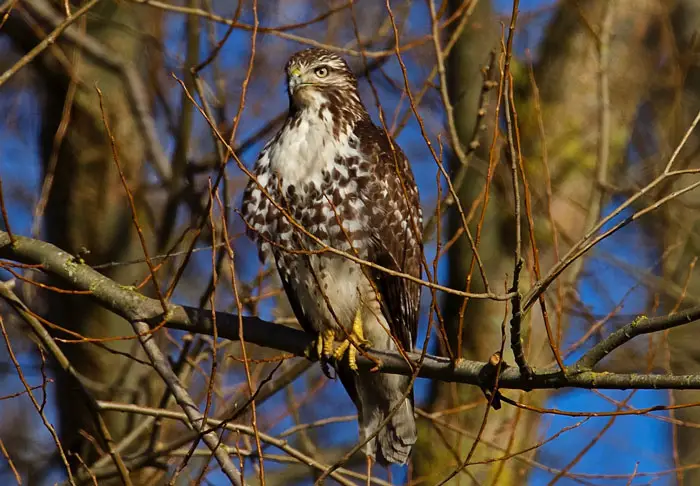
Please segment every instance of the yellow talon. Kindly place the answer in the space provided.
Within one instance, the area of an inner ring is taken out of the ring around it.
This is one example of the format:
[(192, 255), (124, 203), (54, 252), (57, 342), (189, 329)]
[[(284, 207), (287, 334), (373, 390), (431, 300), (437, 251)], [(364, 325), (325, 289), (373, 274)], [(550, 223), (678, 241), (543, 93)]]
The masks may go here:
[[(351, 342), (347, 339), (342, 342), (341, 343), (335, 351), (334, 356), (337, 361), (340, 361), (345, 353), (350, 348), (350, 350), (354, 350), (354, 347), (350, 347), (350, 343)], [(350, 355), (348, 352), (348, 354), (350, 360)], [(351, 368), (352, 370), (352, 365)]]
[(335, 332), (331, 329), (326, 329), (319, 335), (319, 339), (321, 342), (319, 357), (328, 358), (333, 355), (333, 347), (335, 340)]
[(358, 346), (369, 346), (369, 341), (364, 338), (363, 323), (361, 311), (361, 306), (357, 311), (353, 324), (352, 329), (347, 339), (343, 340), (336, 350), (334, 356), (337, 361), (340, 361), (347, 352), (349, 368), (354, 371), (358, 371), (358, 367), (356, 362)]
[(315, 342), (316, 348), (316, 353), (318, 358), (320, 359), (323, 355), (323, 343), (324, 345), (323, 337), (323, 333), (319, 333)]
[(312, 360), (319, 359), (329, 359), (333, 354), (333, 347), (335, 339), (335, 334), (333, 330), (325, 330), (320, 332), (312, 344), (306, 349), (304, 353), (306, 357)]

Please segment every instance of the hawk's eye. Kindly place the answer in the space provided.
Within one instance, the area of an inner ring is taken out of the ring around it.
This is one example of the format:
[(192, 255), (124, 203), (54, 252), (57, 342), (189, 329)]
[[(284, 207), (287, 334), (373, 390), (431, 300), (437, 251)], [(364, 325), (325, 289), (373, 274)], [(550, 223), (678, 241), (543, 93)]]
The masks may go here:
[(318, 78), (324, 78), (329, 74), (329, 70), (326, 66), (322, 66), (315, 69), (314, 72)]

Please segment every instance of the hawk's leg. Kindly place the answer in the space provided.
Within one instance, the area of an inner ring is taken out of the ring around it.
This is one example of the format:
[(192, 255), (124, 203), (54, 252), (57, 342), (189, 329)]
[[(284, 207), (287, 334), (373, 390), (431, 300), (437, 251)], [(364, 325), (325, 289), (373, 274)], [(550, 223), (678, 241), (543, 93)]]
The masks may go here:
[(333, 356), (333, 345), (335, 341), (335, 332), (332, 330), (326, 330), (319, 332), (316, 339), (312, 342), (310, 346), (305, 349), (304, 354), (309, 360), (326, 360)]
[(317, 359), (321, 361), (323, 371), (326, 376), (330, 378), (334, 378), (331, 373), (328, 367), (328, 361), (333, 354), (333, 347), (335, 340), (335, 332), (331, 329), (326, 329), (328, 330), (321, 331), (310, 347), (305, 350), (306, 357), (310, 359)]
[(348, 336), (339, 346), (335, 351), (334, 355), (337, 361), (340, 361), (347, 352), (348, 358), (348, 366), (354, 371), (359, 370), (356, 363), (357, 351), (358, 346), (366, 347), (370, 346), (369, 341), (364, 338), (363, 323), (361, 311), (361, 307), (358, 307), (351, 331)]
[(335, 331), (331, 329), (327, 329), (319, 333), (316, 344), (319, 359), (326, 360), (330, 358), (333, 354), (333, 347), (335, 340)]

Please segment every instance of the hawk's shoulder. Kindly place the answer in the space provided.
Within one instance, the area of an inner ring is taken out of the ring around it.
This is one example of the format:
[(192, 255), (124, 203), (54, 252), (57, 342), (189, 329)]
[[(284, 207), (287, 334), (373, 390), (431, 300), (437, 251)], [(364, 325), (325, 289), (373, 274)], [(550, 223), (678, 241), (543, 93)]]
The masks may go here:
[(384, 129), (376, 126), (369, 120), (363, 120), (355, 125), (354, 134), (359, 144), (359, 151), (367, 158), (374, 170), (375, 180), (381, 184), (378, 189), (386, 191), (378, 196), (387, 197), (403, 210), (413, 209), (419, 223), (422, 224), (422, 214), (420, 210), (419, 197), (416, 183), (408, 160), (401, 148), (387, 133)]

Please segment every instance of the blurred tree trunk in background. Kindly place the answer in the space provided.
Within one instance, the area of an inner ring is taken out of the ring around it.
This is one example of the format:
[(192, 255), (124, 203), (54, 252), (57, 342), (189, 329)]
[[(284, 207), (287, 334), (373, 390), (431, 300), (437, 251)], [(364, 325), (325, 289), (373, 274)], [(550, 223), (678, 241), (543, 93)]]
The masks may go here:
[[(674, 33), (674, 55), (679, 57), (673, 65), (677, 70), (671, 74), (673, 83), (670, 88), (665, 89), (656, 101), (666, 101), (666, 106), (658, 104), (658, 123), (666, 146), (662, 148), (655, 173), (659, 173), (666, 164), (673, 150), (681, 140), (700, 109), (700, 48), (698, 41), (700, 26), (700, 0), (680, 0), (671, 14), (671, 23)], [(700, 193), (696, 190), (683, 195), (664, 209), (663, 233), (653, 233), (662, 237), (663, 250), (669, 254), (664, 260), (663, 276), (674, 284), (674, 289), (687, 289), (667, 298), (662, 312), (680, 309), (697, 302), (700, 297), (700, 278), (697, 267), (692, 271), (700, 250)], [(669, 333), (668, 344), (674, 352), (664, 351), (664, 360), (670, 358), (670, 371), (677, 373), (697, 373), (700, 368), (700, 346), (696, 343), (699, 330), (698, 322), (675, 329)], [(678, 467), (700, 463), (700, 432), (696, 426), (679, 425), (674, 430), (674, 454)], [(697, 166), (700, 137), (696, 128), (673, 168), (682, 169)], [(690, 424), (700, 424), (700, 409), (693, 407), (675, 411), (675, 418)], [(696, 180), (698, 176), (682, 176), (660, 189), (664, 195), (687, 186)], [(678, 484), (692, 485), (700, 483), (700, 470), (691, 468), (677, 474)], [(676, 391), (672, 393), (674, 403), (690, 403), (700, 401), (700, 391)]]
[[(447, 60), (448, 90), (454, 109), (455, 124), (463, 146), (469, 142), (474, 128), (483, 81), (481, 70), (487, 63), (491, 51), (498, 48), (498, 27), (491, 2), (483, 1), (478, 4)], [(414, 477), (423, 479), (425, 484), (435, 484), (464, 459), (473, 441), (473, 437), (436, 429), (430, 421), (419, 421), (418, 444), (414, 453)], [(486, 358), (500, 347), (500, 327), (503, 316), (502, 304), (483, 300), (471, 300), (467, 306), (463, 339), (465, 356)], [(464, 183), (458, 191), (463, 208), (466, 213), (484, 186), (492, 129), (481, 134), (479, 160), (473, 158)], [(475, 402), (484, 397), (478, 388), (451, 384), (433, 384), (431, 409), (436, 410)], [(448, 285), (453, 288), (464, 289), (472, 255), (468, 240), (461, 236), (448, 253), (449, 276)], [(447, 297), (444, 302), (443, 314), (451, 348), (455, 353), (456, 347), (459, 311), (464, 299)], [(483, 413), (483, 405), (468, 412), (452, 416), (450, 422), (471, 432), (479, 427), (476, 416)], [(487, 220), (480, 247), (499, 253), (499, 233)], [(449, 238), (462, 227), (461, 216), (455, 211), (450, 211), (447, 228), (443, 231)], [(471, 291), (479, 293), (484, 288), (477, 268), (473, 274)], [(460, 474), (453, 479), (453, 484), (469, 484), (471, 480)], [(483, 251), (479, 253), (486, 266), (495, 261), (490, 254)], [(455, 158), (450, 161), (452, 174), (459, 170), (460, 162)], [(449, 2), (451, 14), (461, 6), (462, 0)], [(483, 332), (475, 333), (470, 327), (469, 322), (479, 323), (479, 327)], [(485, 119), (493, 127), (492, 108)], [(470, 229), (475, 236), (475, 224), (470, 224)], [(491, 91), (491, 99), (495, 100), (496, 90)], [(503, 290), (499, 283), (498, 291)], [(492, 328), (495, 334), (486, 329)]]
[[(605, 179), (623, 160), (639, 105), (646, 95), (656, 59), (646, 54), (648, 38), (660, 9), (657, 0), (585, 1), (560, 1), (544, 36), (533, 72), (539, 93), (539, 104), (526, 65), (512, 67), (524, 165), (531, 195), (541, 271), (545, 273), (557, 261), (551, 221), (558, 235), (558, 256), (563, 255), (598, 218), (607, 198), (597, 180), (600, 116), (599, 32), (605, 15), (612, 15), (612, 35), (608, 48), (611, 61), (607, 73), (611, 103), (608, 111), (610, 131), (607, 169), (601, 171)], [(438, 411), (463, 406), (462, 411), (441, 417), (466, 434), (437, 428), (426, 421), (421, 424), (414, 476), (432, 484), (457, 466), (457, 460), (464, 461), (484, 418), (483, 395), (474, 387), (435, 383), (431, 409)], [(448, 74), (457, 127), (464, 146), (471, 138), (481, 83), (479, 68), (485, 64), (490, 49), (497, 47), (499, 30), (488, 1), (480, 3), (449, 59)], [(495, 173), (478, 249), (492, 290), (499, 293), (510, 287), (514, 265), (515, 228), (510, 163), (504, 156), (497, 159), (502, 147), (497, 145)], [(463, 328), (462, 357), (486, 361), (500, 346), (505, 303), (488, 300), (469, 300), (462, 324), (458, 318), (463, 299), (448, 295), (442, 311), (453, 350), (460, 324)], [(538, 441), (538, 415), (504, 405), (501, 410), (490, 412), (484, 433), (472, 461), (497, 457), (529, 447)], [(471, 466), (449, 484), (472, 484), (471, 474), (482, 484), (523, 485), (529, 467), (517, 468), (499, 461), (485, 466)], [(566, 329), (566, 311), (576, 304), (576, 289), (580, 268), (575, 266), (563, 276), (561, 289), (554, 285), (547, 294), (548, 314), (556, 338), (558, 328)], [(529, 365), (540, 366), (553, 362), (538, 302), (523, 323), (523, 334)], [(492, 131), (482, 135), (480, 159), (473, 161), (459, 195), (466, 212), (483, 190)], [(450, 287), (464, 289), (472, 257), (468, 239), (463, 235), (449, 251)], [(526, 263), (520, 289), (535, 280), (527, 223), (523, 218), (522, 233)], [(541, 407), (551, 392), (541, 391), (528, 393), (506, 392), (509, 397)], [(484, 292), (483, 282), (475, 265), (471, 280), (471, 292)], [(461, 218), (456, 211), (449, 212), (449, 236), (461, 227)], [(547, 200), (545, 162), (550, 170), (552, 193), (551, 206)], [(477, 209), (470, 228), (474, 236), (481, 208)], [(509, 365), (515, 365), (509, 349), (504, 358)], [(452, 173), (459, 169), (459, 160), (452, 159)], [(463, 2), (451, 1), (453, 11)], [(546, 139), (541, 140), (540, 120)], [(465, 406), (481, 400), (479, 406)]]
[[(81, 54), (80, 51), (59, 42), (60, 49), (47, 50), (42, 59), (40, 76), (45, 85), (43, 123), (41, 133), (41, 144), (45, 175), (55, 174), (43, 220), (46, 240), (82, 258), (91, 265), (143, 259), (143, 252), (133, 224), (131, 211), (117, 168), (102, 117), (96, 86), (103, 92), (106, 118), (116, 142), (121, 167), (140, 208), (145, 206), (138, 203), (147, 153), (122, 80), (115, 72)], [(139, 363), (131, 357), (147, 361), (136, 339), (124, 339), (95, 344), (64, 344), (63, 350), (77, 371), (97, 386), (90, 390), (96, 398), (157, 407), (164, 388), (150, 366)], [(92, 10), (86, 22), (78, 25), (122, 60), (144, 65), (144, 43), (141, 34), (151, 12), (114, 1), (104, 1)], [(129, 323), (103, 307), (94, 305), (83, 297), (47, 292), (48, 307), (47, 318), (59, 326), (92, 338), (107, 338), (134, 334)], [(88, 465), (97, 457), (95, 445), (80, 432), (85, 431), (100, 442), (91, 417), (75, 389), (75, 383), (59, 373), (57, 377), (57, 392), (62, 442), (68, 452), (79, 454)], [(138, 419), (126, 414), (113, 412), (103, 414), (112, 437), (117, 443), (138, 424)], [(103, 271), (106, 275), (125, 285), (138, 284), (146, 275), (143, 265), (119, 265)], [(67, 102), (71, 106), (70, 119), (56, 154), (56, 139)], [(145, 435), (125, 451), (142, 450), (148, 441)], [(145, 469), (133, 480), (141, 484), (156, 471)], [(15, 43), (27, 50), (36, 39), (14, 38)], [(147, 239), (152, 234), (148, 227), (148, 219), (142, 213), (140, 221)], [(32, 31), (16, 25), (18, 31), (30, 35)], [(70, 69), (74, 70), (76, 85), (71, 85)], [(76, 338), (59, 332), (60, 337)], [(80, 463), (72, 456), (73, 465)], [(66, 65), (66, 59), (75, 61)]]

